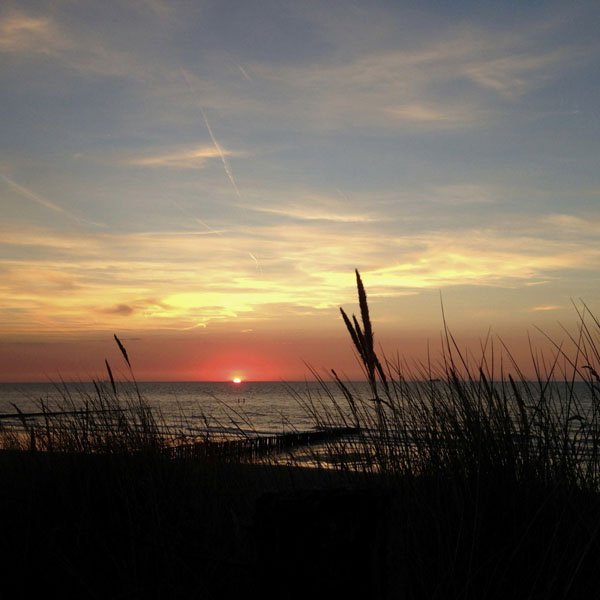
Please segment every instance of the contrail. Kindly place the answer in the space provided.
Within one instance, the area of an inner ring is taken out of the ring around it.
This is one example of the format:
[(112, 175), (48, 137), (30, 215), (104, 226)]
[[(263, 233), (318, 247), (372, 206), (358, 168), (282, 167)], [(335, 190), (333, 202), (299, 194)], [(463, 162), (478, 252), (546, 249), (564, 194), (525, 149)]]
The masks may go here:
[(210, 232), (218, 235), (222, 236), (221, 232), (214, 229), (210, 226), (204, 221), (197, 217), (194, 217), (195, 220), (206, 229)]
[(236, 62), (236, 65), (246, 80), (250, 81), (254, 81), (252, 79), (247, 72), (241, 65)]
[(171, 198), (171, 201), (179, 210), (192, 219), (204, 227), (208, 231), (217, 235), (221, 236), (223, 235), (221, 231), (218, 231), (213, 228), (204, 221), (194, 215), (189, 211), (182, 206), (175, 200)]
[[(241, 195), (232, 173), (229, 163), (226, 156), (216, 138), (214, 134), (202, 105), (198, 103), (198, 106), (203, 118), (205, 124), (214, 146), (220, 157), (225, 171), (239, 199), (241, 200)], [(195, 96), (189, 77), (184, 69), (180, 68), (183, 77), (192, 96)], [(252, 252), (247, 252), (254, 262), (261, 276), (262, 276), (262, 269), (258, 260)], [(214, 230), (208, 225), (196, 217), (192, 217), (198, 222), (209, 230), (214, 232), (219, 235), (223, 235), (219, 232)], [(238, 64), (239, 69), (246, 78), (251, 80), (243, 68)]]
[(258, 270), (261, 276), (262, 276), (262, 269), (258, 260), (254, 254), (250, 252), (248, 252), (249, 256), (252, 258), (255, 263), (256, 267)]
[(13, 180), (0, 172), (0, 178), (11, 187), (22, 195), (42, 206), (52, 211), (60, 213), (77, 222), (90, 224), (99, 227), (106, 227), (105, 224), (95, 222), (80, 218), (58, 205), (57, 205)]
[[(224, 169), (237, 195), (241, 200), (241, 195), (235, 181), (227, 158), (220, 145), (215, 137), (202, 105), (198, 104), (199, 108), (208, 131), (215, 148), (220, 156)], [(184, 69), (180, 68), (181, 72), (185, 80), (191, 94), (194, 95), (193, 89), (188, 76)]]
[(241, 199), (241, 195), (235, 181), (230, 167), (226, 157), (221, 147), (213, 134), (212, 129), (204, 111), (200, 105), (200, 110), (210, 136), (216, 149), (220, 156), (223, 164), (224, 169), (235, 191), (237, 196)]
[[(224, 237), (222, 231), (218, 231), (213, 228), (207, 223), (201, 219), (195, 216), (189, 211), (182, 206), (175, 200), (171, 198), (171, 202), (183, 213), (188, 216), (196, 222), (203, 226), (209, 232), (221, 237)], [(263, 275), (262, 268), (258, 259), (253, 253), (248, 251), (247, 253), (253, 261), (255, 265), (257, 270), (261, 276)]]
[(51, 210), (68, 215), (67, 211), (63, 208), (36, 194), (27, 188), (19, 184), (3, 174), (0, 174), (0, 177), (10, 186), (22, 195)]

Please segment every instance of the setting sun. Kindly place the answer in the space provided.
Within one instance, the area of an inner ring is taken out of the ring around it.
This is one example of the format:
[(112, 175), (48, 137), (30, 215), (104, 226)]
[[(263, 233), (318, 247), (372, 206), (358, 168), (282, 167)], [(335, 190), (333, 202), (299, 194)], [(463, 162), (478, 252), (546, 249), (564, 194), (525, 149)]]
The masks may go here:
[(235, 384), (239, 384), (243, 381), (242, 380), (240, 377), (236, 377), (232, 379), (232, 382)]

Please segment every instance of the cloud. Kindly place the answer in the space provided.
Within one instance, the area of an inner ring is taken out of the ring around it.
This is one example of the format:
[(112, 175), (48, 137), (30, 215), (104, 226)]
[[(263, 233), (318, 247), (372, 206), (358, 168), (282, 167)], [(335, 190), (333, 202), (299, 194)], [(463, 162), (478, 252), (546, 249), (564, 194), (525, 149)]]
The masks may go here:
[(393, 122), (394, 120), (406, 123), (423, 124), (430, 124), (440, 126), (456, 127), (469, 121), (472, 117), (468, 107), (443, 107), (439, 106), (435, 107), (416, 103), (395, 105), (383, 109), (391, 118)]
[(154, 299), (136, 299), (126, 303), (120, 303), (107, 308), (101, 308), (97, 310), (97, 312), (109, 315), (130, 316), (135, 314), (133, 313), (142, 313), (145, 318), (157, 312), (162, 312), (170, 310), (170, 307), (161, 301)]
[(530, 51), (525, 45), (526, 38), (473, 28), (455, 28), (441, 40), (437, 37), (421, 42), (419, 50), (374, 50), (344, 54), (340, 51), (330, 61), (298, 66), (253, 63), (252, 72), (286, 99), (285, 111), (326, 130), (366, 125), (426, 129), (442, 129), (461, 128), (488, 122), (507, 110), (505, 100), (516, 101), (524, 94), (545, 84), (569, 66), (575, 52), (564, 48)]
[[(219, 144), (206, 117), (235, 117), (251, 128), (256, 116), (287, 130), (350, 131), (365, 128), (384, 128), (388, 130), (452, 130), (487, 124), (502, 115), (525, 94), (540, 87), (560, 75), (582, 51), (559, 45), (545, 51), (545, 46), (530, 43), (531, 30), (507, 33), (491, 27), (456, 25), (425, 34), (411, 45), (382, 41), (364, 45), (340, 35), (327, 38), (329, 51), (310, 60), (298, 61), (244, 59), (244, 67), (231, 57), (233, 50), (228, 50), (226, 58), (214, 51), (204, 53), (200, 62), (184, 62), (168, 38), (151, 47), (142, 44), (141, 30), (89, 26), (85, 23), (16, 11), (0, 23), (0, 46), (18, 52), (49, 54), (61, 64), (89, 78), (97, 76), (119, 77), (135, 87), (145, 108), (131, 118), (154, 123), (158, 121), (189, 123), (203, 117), (218, 150)], [(166, 4), (159, 0), (145, 0), (148, 7), (162, 20), (168, 13)], [(232, 153), (223, 151), (221, 156), (228, 178), (237, 189), (228, 160)], [(179, 32), (184, 25), (178, 17), (171, 25), (171, 34)], [(236, 64), (235, 77), (223, 66)], [(345, 14), (344, 26), (357, 17)]]
[(113, 27), (108, 31), (101, 27), (90, 27), (83, 21), (78, 22), (51, 16), (40, 11), (36, 14), (13, 9), (0, 17), (0, 51), (32, 57), (43, 55), (51, 58), (62, 66), (79, 72), (87, 78), (94, 76), (113, 76), (122, 77), (134, 81), (147, 83), (159, 75), (164, 77), (165, 71), (164, 65), (159, 65), (147, 56), (126, 50), (126, 43), (113, 39), (112, 31), (119, 31)]
[(462, 184), (450, 184), (439, 186), (434, 186), (427, 188), (423, 194), (423, 198), (436, 203), (452, 206), (458, 206), (468, 204), (490, 204), (494, 202), (496, 197), (499, 193), (488, 185), (466, 183)]
[(29, 52), (47, 54), (55, 54), (69, 46), (56, 25), (50, 18), (33, 16), (20, 11), (14, 11), (6, 14), (0, 18), (0, 52)]
[(142, 4), (152, 11), (156, 16), (161, 18), (170, 17), (173, 13), (173, 6), (166, 2), (162, 0), (142, 0)]
[(481, 61), (473, 61), (467, 64), (463, 70), (464, 74), (475, 83), (483, 87), (497, 92), (505, 98), (513, 100), (533, 89), (542, 85), (556, 76), (555, 69), (571, 60), (573, 52), (564, 50), (554, 50), (539, 55), (518, 54), (508, 55)]
[(327, 221), (339, 223), (371, 223), (381, 220), (364, 214), (357, 213), (345, 212), (335, 213), (315, 207), (313, 208), (305, 206), (287, 205), (280, 208), (242, 204), (240, 206), (249, 210), (273, 214), (299, 220), (316, 221)]
[(339, 189), (334, 192), (316, 192), (287, 185), (285, 188), (273, 188), (267, 194), (263, 191), (258, 195), (247, 194), (248, 200), (238, 203), (238, 207), (248, 211), (256, 212), (283, 217), (282, 221), (319, 221), (343, 224), (367, 224), (381, 222), (390, 220), (389, 215), (382, 214), (377, 201), (370, 193), (367, 199), (354, 194), (350, 198)]
[(111, 308), (103, 310), (107, 314), (113, 314), (117, 315), (128, 316), (134, 313), (135, 309), (130, 306), (126, 304), (119, 304)]
[(221, 148), (219, 150), (212, 146), (195, 146), (188, 148), (183, 148), (170, 150), (165, 153), (133, 157), (126, 160), (126, 164), (143, 167), (160, 168), (194, 169), (206, 167), (207, 162), (215, 158), (221, 160), (222, 155), (231, 156), (238, 154)]
[[(250, 319), (257, 322), (275, 318), (274, 305), (281, 314), (303, 307), (334, 311), (341, 303), (355, 300), (353, 269), (360, 268), (373, 298), (389, 298), (447, 286), (474, 286), (517, 287), (554, 279), (572, 270), (595, 270), (600, 262), (600, 248), (584, 241), (554, 238), (551, 230), (544, 236), (505, 233), (502, 228), (485, 230), (467, 229), (453, 232), (387, 233), (379, 225), (370, 228), (358, 223), (342, 223), (339, 229), (318, 221), (302, 222), (256, 227), (249, 232), (242, 224), (217, 236), (199, 235), (193, 232), (163, 232), (138, 234), (55, 232), (44, 229), (0, 230), (5, 258), (11, 246), (30, 248), (21, 258), (0, 259), (0, 325), (5, 332), (112, 330), (127, 316), (127, 326), (137, 330), (183, 330), (215, 323)], [(110, 306), (98, 307), (98, 298), (110, 298)], [(76, 293), (56, 293), (67, 286)], [(260, 271), (251, 256), (260, 256)]]
[(600, 236), (600, 219), (594, 215), (587, 218), (562, 213), (560, 214), (552, 214), (543, 218), (544, 223), (555, 228), (555, 230), (564, 234), (574, 234)]

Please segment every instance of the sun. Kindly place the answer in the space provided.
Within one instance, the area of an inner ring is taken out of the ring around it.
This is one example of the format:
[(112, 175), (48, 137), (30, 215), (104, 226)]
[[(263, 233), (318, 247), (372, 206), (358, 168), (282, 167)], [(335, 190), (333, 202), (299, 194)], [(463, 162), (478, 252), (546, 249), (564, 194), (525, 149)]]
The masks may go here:
[(236, 384), (240, 384), (242, 381), (243, 380), (239, 377), (234, 377), (232, 380), (233, 383)]

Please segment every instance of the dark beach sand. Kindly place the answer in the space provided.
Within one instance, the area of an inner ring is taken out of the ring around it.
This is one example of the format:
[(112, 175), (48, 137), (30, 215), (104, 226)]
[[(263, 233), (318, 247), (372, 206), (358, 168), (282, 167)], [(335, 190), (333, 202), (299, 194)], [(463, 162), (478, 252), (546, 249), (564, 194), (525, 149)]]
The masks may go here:
[[(34, 586), (72, 598), (231, 598), (257, 593), (263, 598), (352, 597), (373, 598), (464, 598), (467, 587), (472, 598), (580, 598), (600, 591), (600, 545), (597, 540), (600, 512), (597, 495), (553, 487), (520, 485), (498, 480), (456, 481), (437, 478), (403, 481), (306, 468), (179, 459), (147, 455), (116, 456), (14, 452), (0, 452), (2, 531), (0, 538), (7, 597), (32, 597)], [(8, 594), (14, 583), (19, 590)]]
[[(367, 478), (311, 468), (167, 459), (154, 456), (112, 456), (2, 451), (0, 455), (0, 471), (3, 491), (0, 500), (4, 522), (0, 544), (3, 555), (10, 557), (3, 565), (26, 590), (33, 582), (28, 573), (36, 572), (36, 580), (48, 591), (55, 589), (64, 595), (81, 594), (85, 597), (161, 598), (192, 597), (228, 597), (260, 588), (264, 597), (280, 589), (295, 572), (311, 567), (314, 572), (316, 561), (307, 558), (324, 543), (336, 545), (337, 533), (314, 521), (319, 514), (329, 523), (336, 522), (336, 512), (324, 498), (333, 494), (338, 501), (354, 489), (368, 486)], [(299, 586), (305, 590), (317, 587), (316, 572), (311, 585)], [(332, 513), (324, 516), (324, 505)], [(337, 518), (338, 530), (344, 521)]]

